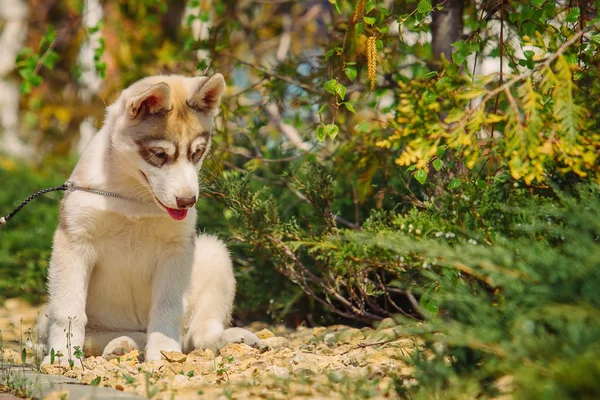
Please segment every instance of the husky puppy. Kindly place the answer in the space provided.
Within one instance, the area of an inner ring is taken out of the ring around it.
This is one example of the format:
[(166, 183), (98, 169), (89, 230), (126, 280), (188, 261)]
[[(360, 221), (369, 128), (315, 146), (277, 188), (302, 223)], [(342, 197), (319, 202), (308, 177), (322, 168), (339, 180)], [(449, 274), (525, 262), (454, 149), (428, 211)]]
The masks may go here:
[[(63, 354), (63, 361), (73, 354), (75, 346), (80, 346), (88, 356), (114, 356), (133, 349), (145, 350), (145, 360), (159, 360), (163, 351), (190, 351), (196, 348), (218, 348), (229, 342), (260, 343), (256, 335), (239, 328), (225, 329), (229, 322), (235, 293), (235, 283), (230, 256), (224, 243), (214, 237), (196, 234), (196, 202), (199, 194), (198, 173), (210, 148), (213, 119), (225, 88), (225, 82), (221, 73), (208, 77), (154, 76), (138, 81), (122, 92), (116, 102), (108, 107), (104, 125), (87, 147), (69, 179), (78, 188), (88, 188), (121, 195), (116, 197), (79, 190), (69, 191), (62, 200), (59, 225), (55, 234), (49, 270), (49, 301), (46, 318), (40, 319), (41, 338), (48, 348)], [(50, 363), (48, 355), (43, 362)]]

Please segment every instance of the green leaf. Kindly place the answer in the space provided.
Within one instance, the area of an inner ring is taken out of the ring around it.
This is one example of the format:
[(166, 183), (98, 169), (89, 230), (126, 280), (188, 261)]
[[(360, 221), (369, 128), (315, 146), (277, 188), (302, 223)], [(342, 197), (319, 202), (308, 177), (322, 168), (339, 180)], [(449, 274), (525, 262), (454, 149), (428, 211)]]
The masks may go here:
[(525, 21), (530, 19), (534, 12), (533, 8), (526, 6), (524, 6), (521, 11), (519, 17), (521, 23), (523, 23)]
[(332, 94), (336, 94), (335, 89), (337, 82), (335, 79), (331, 79), (325, 83), (324, 88), (326, 91)]
[(385, 34), (389, 31), (389, 27), (386, 25), (387, 26), (380, 27), (376, 27), (376, 28), (380, 33)]
[(46, 67), (46, 68), (51, 69), (55, 66), (56, 62), (60, 59), (60, 57), (56, 52), (52, 51), (47, 54), (47, 55), (42, 64)]
[(27, 353), (25, 348), (23, 348), (21, 352), (21, 361), (23, 365), (26, 364), (27, 357)]
[(326, 91), (332, 94), (336, 94), (338, 96), (343, 100), (345, 96), (347, 91), (346, 87), (338, 82), (334, 79), (331, 79), (325, 83), (324, 88)]
[(347, 90), (345, 86), (337, 82), (336, 81), (335, 91), (338, 96), (343, 100), (344, 99), (347, 92)]
[(466, 58), (464, 55), (458, 52), (453, 52), (452, 54), (452, 58), (455, 63), (459, 65), (461, 65), (465, 62)]
[(324, 104), (319, 108), (318, 113), (318, 114), (322, 114), (328, 106), (328, 104)]
[(32, 89), (32, 85), (27, 81), (25, 81), (21, 83), (20, 88), (20, 92), (23, 94), (27, 94), (31, 93)]
[(437, 98), (437, 95), (434, 93), (428, 90), (427, 90), (423, 93), (422, 98), (424, 105), (429, 105), (435, 102)]
[(426, 14), (432, 11), (433, 11), (431, 0), (421, 0), (418, 5), (417, 8), (417, 12), (420, 14)]
[(462, 183), (460, 179), (456, 178), (453, 178), (449, 183), (447, 187), (449, 189), (455, 189), (460, 187)]
[(370, 17), (364, 16), (363, 18), (364, 22), (370, 25), (372, 25), (376, 22), (376, 18), (374, 17)]
[(357, 72), (356, 68), (349, 66), (347, 66), (344, 70), (345, 73), (348, 78), (352, 81), (357, 78)]
[(329, 0), (329, 3), (335, 6), (336, 10), (339, 13), (337, 14), (341, 13), (339, 6), (337, 2), (337, 0)]
[(339, 127), (335, 124), (332, 123), (332, 124), (325, 125), (324, 128), (326, 133), (331, 139), (335, 139), (335, 138), (339, 132)]
[(345, 107), (352, 113), (356, 113), (356, 110), (354, 106), (349, 102), (344, 102)]
[(90, 386), (96, 386), (96, 387), (100, 384), (101, 380), (101, 377), (99, 376), (95, 378), (90, 382)]
[(365, 26), (364, 22), (360, 22), (355, 25), (355, 31), (357, 35), (363, 34), (365, 30)]
[(321, 142), (325, 141), (326, 135), (325, 127), (326, 126), (322, 125), (318, 127), (316, 131), (316, 138)]
[(366, 2), (365, 9), (365, 13), (367, 14), (371, 11), (377, 7), (377, 0), (369, 0)]
[(437, 156), (441, 158), (445, 153), (447, 146), (445, 145), (441, 146), (438, 146), (437, 150), (436, 151)]
[(414, 164), (412, 165), (407, 168), (407, 172), (408, 172), (412, 171), (416, 169), (416, 164)]
[(572, 7), (568, 15), (565, 20), (565, 22), (570, 23), (577, 22), (580, 16), (580, 11), (579, 7)]
[(419, 183), (423, 184), (426, 182), (428, 174), (426, 170), (422, 169), (418, 170), (414, 173), (415, 180), (416, 179)]
[(433, 165), (436, 170), (436, 171), (440, 171), (443, 167), (444, 166), (444, 162), (440, 159), (438, 158), (433, 161)]
[(429, 79), (437, 76), (438, 74), (438, 72), (436, 71), (432, 71), (428, 73), (423, 76), (423, 79)]
[(50, 355), (50, 364), (54, 364), (55, 358), (55, 352), (54, 348), (51, 348)]

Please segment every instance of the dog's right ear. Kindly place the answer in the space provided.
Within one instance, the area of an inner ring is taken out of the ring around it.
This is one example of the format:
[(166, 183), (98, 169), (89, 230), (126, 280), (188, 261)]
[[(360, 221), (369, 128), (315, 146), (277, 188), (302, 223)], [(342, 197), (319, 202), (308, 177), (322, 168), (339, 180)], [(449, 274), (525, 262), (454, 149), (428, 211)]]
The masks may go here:
[(169, 111), (171, 110), (170, 92), (170, 88), (164, 81), (151, 86), (141, 93), (136, 95), (127, 102), (126, 106), (127, 114), (130, 119), (142, 118), (147, 116)]

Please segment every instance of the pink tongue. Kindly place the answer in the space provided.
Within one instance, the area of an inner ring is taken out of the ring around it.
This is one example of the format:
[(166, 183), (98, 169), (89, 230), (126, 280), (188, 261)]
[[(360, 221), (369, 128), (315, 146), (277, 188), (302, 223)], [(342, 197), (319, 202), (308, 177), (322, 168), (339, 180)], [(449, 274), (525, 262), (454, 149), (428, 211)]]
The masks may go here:
[(171, 218), (175, 220), (184, 220), (187, 215), (188, 209), (183, 209), (177, 210), (175, 209), (167, 208), (167, 211)]

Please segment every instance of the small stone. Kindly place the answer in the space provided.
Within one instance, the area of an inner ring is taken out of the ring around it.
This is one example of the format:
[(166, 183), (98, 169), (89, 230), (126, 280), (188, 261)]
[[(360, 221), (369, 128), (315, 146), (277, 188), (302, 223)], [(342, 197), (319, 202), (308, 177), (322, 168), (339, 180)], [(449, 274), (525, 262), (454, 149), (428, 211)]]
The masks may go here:
[(47, 400), (65, 400), (69, 399), (69, 391), (65, 389), (63, 390), (55, 391), (48, 394), (45, 398)]
[(314, 351), (314, 346), (309, 344), (302, 344), (301, 346), (300, 344), (299, 350), (303, 352), (309, 353), (313, 353)]
[(312, 332), (312, 335), (316, 337), (321, 336), (327, 331), (327, 329), (323, 327), (315, 327)]
[(367, 333), (367, 338), (370, 343), (380, 342), (392, 340), (397, 337), (400, 333), (394, 328), (383, 328), (376, 331), (371, 331)]
[(319, 344), (316, 349), (317, 351), (317, 353), (325, 355), (332, 355), (334, 351), (324, 344)]
[(274, 333), (267, 329), (263, 329), (257, 332), (256, 331), (256, 336), (261, 340), (274, 337), (275, 336)]
[(69, 369), (62, 375), (69, 378), (80, 379), (81, 379), (82, 373), (82, 369), (78, 367), (74, 367), (73, 369)]
[(88, 385), (95, 379), (101, 375), (97, 375), (97, 373), (87, 370), (89, 371), (84, 371), (81, 377), (79, 378), (81, 382)]
[(330, 347), (334, 347), (335, 346), (337, 342), (336, 335), (332, 333), (328, 333), (324, 335), (323, 339), (325, 344)]
[(350, 328), (339, 331), (336, 336), (337, 341), (341, 343), (347, 343), (349, 344), (356, 343), (364, 339), (364, 335), (359, 329), (353, 328)]
[(272, 365), (271, 370), (276, 377), (285, 379), (289, 377), (290, 373), (286, 368), (275, 366), (273, 366)]
[(250, 331), (255, 332), (257, 332), (261, 330), (268, 329), (268, 324), (258, 321), (254, 321), (256, 322), (253, 322), (249, 325), (247, 327)]
[(139, 363), (139, 352), (138, 350), (134, 350), (130, 352), (118, 357), (114, 358), (110, 360), (108, 365), (112, 365), (116, 367), (117, 367), (121, 364), (124, 365), (133, 366)]
[(230, 357), (239, 358), (245, 356), (258, 354), (258, 350), (246, 344), (242, 343), (230, 343), (223, 347), (220, 351), (221, 356), (226, 357)]
[(189, 378), (185, 375), (178, 374), (173, 377), (172, 383), (172, 387), (175, 389), (180, 389), (188, 385), (189, 383)]
[(51, 364), (43, 364), (40, 369), (42, 373), (50, 375), (62, 375), (64, 368), (57, 365)]
[(161, 351), (161, 353), (166, 360), (170, 362), (179, 363), (183, 363), (186, 361), (187, 357), (186, 355), (180, 352), (173, 352)]
[(514, 383), (514, 377), (509, 375), (505, 375), (494, 382), (494, 386), (498, 391), (499, 393), (504, 394), (510, 393), (514, 391), (515, 384)]
[(295, 375), (300, 376), (308, 377), (311, 376), (315, 376), (316, 374), (315, 372), (310, 369), (306, 368), (299, 368), (294, 371)]
[(287, 334), (291, 331), (284, 325), (277, 325), (273, 330), (274, 334), (277, 335)]
[(4, 349), (2, 352), (2, 360), (7, 363), (12, 364), (20, 364), (22, 363), (21, 356), (17, 351), (10, 349)]
[(385, 318), (378, 324), (377, 329), (379, 330), (388, 328), (392, 328), (398, 325), (394, 319), (390, 318)]
[(278, 337), (274, 336), (276, 337), (271, 337), (263, 339), (261, 337), (263, 345), (267, 346), (270, 349), (278, 349), (282, 347), (287, 347), (287, 346), (289, 342), (290, 341), (285, 338), (281, 337)]
[(2, 331), (1, 335), (2, 337), (2, 341), (5, 342), (19, 342), (20, 339), (18, 335), (12, 330), (8, 331)]

